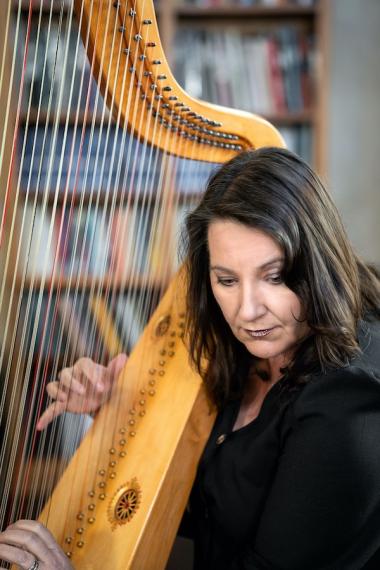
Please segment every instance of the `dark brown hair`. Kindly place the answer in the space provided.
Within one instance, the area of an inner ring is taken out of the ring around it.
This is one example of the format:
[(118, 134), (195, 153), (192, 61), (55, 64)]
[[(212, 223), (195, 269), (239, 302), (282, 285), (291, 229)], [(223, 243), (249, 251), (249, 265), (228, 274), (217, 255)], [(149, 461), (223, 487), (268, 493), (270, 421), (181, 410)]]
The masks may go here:
[(209, 258), (207, 236), (209, 224), (215, 219), (228, 219), (263, 231), (274, 239), (282, 248), (285, 257), (283, 277), (285, 284), (296, 293), (302, 304), (312, 334), (298, 346), (292, 361), (284, 372), (290, 385), (307, 381), (311, 374), (347, 365), (359, 350), (357, 339), (358, 320), (369, 314), (380, 319), (380, 281), (377, 272), (361, 261), (353, 251), (334, 203), (318, 177), (302, 159), (287, 150), (276, 148), (263, 148), (255, 151), (244, 151), (218, 169), (209, 180), (206, 191), (198, 207), (188, 215), (186, 223), (186, 261), (188, 270), (187, 325), (189, 346), (191, 358), (204, 380), (211, 399), (220, 407), (230, 399), (241, 395), (244, 382), (254, 358), (234, 336), (225, 321), (212, 293), (209, 274)]

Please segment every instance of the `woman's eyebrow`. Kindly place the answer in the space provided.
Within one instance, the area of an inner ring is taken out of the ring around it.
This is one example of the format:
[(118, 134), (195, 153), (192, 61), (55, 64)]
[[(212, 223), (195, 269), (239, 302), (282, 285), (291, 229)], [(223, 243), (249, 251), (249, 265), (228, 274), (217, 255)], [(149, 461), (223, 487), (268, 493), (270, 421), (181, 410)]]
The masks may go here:
[[(277, 263), (283, 263), (284, 261), (284, 257), (282, 256), (280, 257), (276, 257), (271, 259), (267, 261), (263, 264), (258, 267), (259, 270), (266, 269), (272, 265), (276, 264)], [(231, 269), (223, 266), (217, 265), (212, 265), (211, 267), (210, 265), (210, 270), (217, 270), (226, 272), (230, 273), (234, 273), (235, 272)]]
[(284, 258), (285, 257), (281, 256), (272, 259), (266, 262), (259, 267), (259, 269), (265, 269), (272, 265), (273, 265), (276, 263), (282, 263), (284, 262)]

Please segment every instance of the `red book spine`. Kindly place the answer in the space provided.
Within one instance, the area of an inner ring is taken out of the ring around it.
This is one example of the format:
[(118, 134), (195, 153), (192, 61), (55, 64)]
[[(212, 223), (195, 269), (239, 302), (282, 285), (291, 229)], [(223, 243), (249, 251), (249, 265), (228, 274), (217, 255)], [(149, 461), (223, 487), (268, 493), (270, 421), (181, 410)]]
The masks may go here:
[(286, 109), (285, 93), (282, 72), (279, 64), (278, 47), (275, 38), (268, 38), (268, 53), (270, 85), (276, 112), (284, 112)]

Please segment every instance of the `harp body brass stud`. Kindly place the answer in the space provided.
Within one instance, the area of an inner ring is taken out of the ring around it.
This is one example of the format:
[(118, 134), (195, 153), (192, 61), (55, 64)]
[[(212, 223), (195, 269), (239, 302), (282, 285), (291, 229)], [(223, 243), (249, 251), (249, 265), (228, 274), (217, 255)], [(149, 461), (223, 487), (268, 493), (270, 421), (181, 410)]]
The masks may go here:
[(89, 517), (88, 519), (88, 523), (93, 524), (95, 521), (95, 517)]
[(135, 431), (131, 431), (130, 434), (131, 437), (135, 437), (136, 433)]
[[(135, 425), (136, 421), (133, 419), (132, 419), (128, 421), (129, 425), (133, 425), (131, 426)], [(124, 441), (123, 439), (122, 441)]]
[(110, 475), (110, 479), (114, 479), (116, 477), (116, 473), (114, 472), (113, 471)]
[(133, 408), (129, 410), (129, 414), (132, 415), (134, 415), (136, 412), (137, 411)]
[(83, 534), (84, 530), (82, 527), (79, 528), (75, 531), (79, 534)]
[(163, 348), (160, 352), (160, 355), (164, 356), (166, 354), (166, 350), (164, 349)]
[(149, 368), (149, 373), (150, 375), (154, 375), (156, 373), (156, 369), (155, 368), (151, 368), (150, 370)]
[(123, 458), (126, 456), (126, 452), (125, 451), (121, 451), (119, 454), (120, 457)]
[(149, 394), (150, 396), (154, 396), (156, 392), (155, 391), (154, 389), (150, 390), (149, 389)]
[(100, 470), (99, 471), (99, 475), (104, 476), (106, 473), (107, 472), (103, 469), (102, 469)]
[(155, 380), (150, 380), (149, 383), (150, 386), (154, 386), (155, 384)]
[(165, 364), (165, 360), (160, 360), (159, 363), (160, 366), (164, 366)]
[(99, 496), (100, 501), (101, 500), (104, 500), (106, 497), (105, 493), (101, 493)]
[(84, 546), (84, 542), (82, 541), (78, 541), (77, 544), (78, 547), (81, 548)]
[(168, 353), (169, 357), (173, 357), (175, 354), (175, 352), (173, 351), (169, 351)]
[(119, 442), (120, 446), (124, 446), (126, 444), (126, 440), (125, 439), (121, 439)]
[(72, 552), (68, 551), (67, 553), (66, 551), (66, 556), (69, 558), (73, 557), (72, 556)]
[(169, 347), (172, 348), (175, 346), (175, 342), (174, 341), (170, 341), (168, 344)]
[(142, 398), (139, 402), (140, 405), (143, 406), (145, 405), (146, 401), (143, 399)]
[(92, 503), (88, 505), (88, 510), (92, 511), (95, 510), (95, 504)]
[(110, 467), (115, 467), (117, 463), (116, 461), (111, 461), (109, 464)]
[(144, 411), (146, 410), (143, 410), (139, 412), (139, 414), (142, 418), (144, 416), (146, 412)]
[(164, 376), (165, 372), (164, 370), (160, 370), (159, 372), (159, 376)]
[(65, 541), (67, 544), (71, 544), (72, 542), (72, 537), (67, 537), (65, 540)]
[(99, 488), (103, 488), (101, 489), (105, 488), (106, 485), (105, 482), (101, 482), (98, 484)]
[(121, 428), (119, 431), (120, 434), (123, 435), (126, 433), (126, 429), (125, 428)]
[(83, 513), (79, 513), (77, 516), (78, 521), (79, 520), (83, 520), (84, 516), (84, 515)]
[(89, 494), (90, 497), (94, 497), (95, 496), (95, 492), (94, 491), (90, 491)]
[(110, 454), (115, 454), (116, 451), (115, 448), (111, 448), (109, 451)]

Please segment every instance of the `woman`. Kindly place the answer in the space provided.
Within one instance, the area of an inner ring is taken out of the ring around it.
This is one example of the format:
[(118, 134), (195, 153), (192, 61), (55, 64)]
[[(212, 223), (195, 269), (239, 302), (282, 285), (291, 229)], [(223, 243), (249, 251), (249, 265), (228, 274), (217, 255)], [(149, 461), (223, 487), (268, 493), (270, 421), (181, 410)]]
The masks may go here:
[[(220, 411), (200, 463), (187, 514), (181, 527), (195, 538), (195, 569), (204, 569), (326, 569), (380, 568), (380, 397), (380, 283), (378, 275), (354, 254), (332, 200), (316, 176), (302, 160), (286, 150), (268, 148), (243, 152), (213, 174), (201, 204), (187, 219), (188, 309), (189, 348), (192, 359), (203, 377), (208, 394)], [(85, 358), (61, 373), (61, 382), (48, 385), (48, 393), (57, 401), (47, 409), (39, 421), (39, 430), (65, 409), (76, 411), (86, 402), (88, 412), (95, 411), (106, 397), (126, 356), (120, 355), (106, 369)], [(39, 568), (67, 568), (71, 565), (48, 566), (49, 550), (29, 548), (30, 538), (54, 546), (53, 540), (39, 537), (45, 530), (30, 522), (19, 522), (0, 536), (0, 557), (4, 557), (4, 547), (13, 548), (12, 557), (24, 546), (32, 556), (22, 568), (39, 559)], [(208, 368), (202, 369), (202, 357), (207, 356)]]

